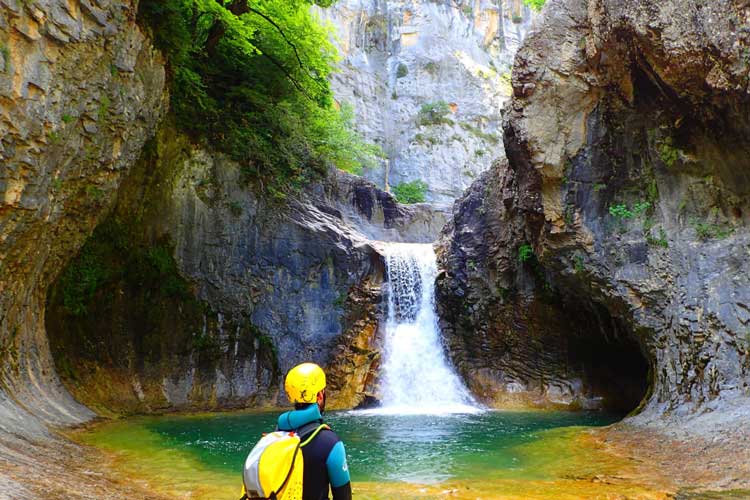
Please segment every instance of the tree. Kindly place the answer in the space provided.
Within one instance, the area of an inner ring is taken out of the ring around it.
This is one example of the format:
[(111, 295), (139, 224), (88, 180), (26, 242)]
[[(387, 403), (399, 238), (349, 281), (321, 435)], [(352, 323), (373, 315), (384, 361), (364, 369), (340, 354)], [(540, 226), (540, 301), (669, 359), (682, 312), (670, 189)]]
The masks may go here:
[(180, 128), (240, 162), (247, 175), (284, 188), (304, 185), (308, 180), (324, 173), (330, 163), (353, 172), (374, 159), (376, 149), (363, 143), (351, 126), (352, 114), (346, 110), (342, 112), (334, 103), (328, 79), (337, 58), (329, 29), (318, 22), (308, 6), (313, 3), (325, 7), (333, 0), (259, 0), (251, 3), (246, 0), (141, 0), (138, 19), (150, 29), (155, 42), (168, 58), (171, 90), (171, 109)]

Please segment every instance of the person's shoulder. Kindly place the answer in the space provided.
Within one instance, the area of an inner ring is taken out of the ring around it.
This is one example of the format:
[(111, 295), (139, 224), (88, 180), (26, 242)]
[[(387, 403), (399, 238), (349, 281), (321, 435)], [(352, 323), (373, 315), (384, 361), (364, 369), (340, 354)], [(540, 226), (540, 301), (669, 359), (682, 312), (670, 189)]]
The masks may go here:
[(318, 439), (323, 443), (328, 443), (332, 446), (341, 441), (341, 440), (337, 433), (327, 425), (318, 433)]

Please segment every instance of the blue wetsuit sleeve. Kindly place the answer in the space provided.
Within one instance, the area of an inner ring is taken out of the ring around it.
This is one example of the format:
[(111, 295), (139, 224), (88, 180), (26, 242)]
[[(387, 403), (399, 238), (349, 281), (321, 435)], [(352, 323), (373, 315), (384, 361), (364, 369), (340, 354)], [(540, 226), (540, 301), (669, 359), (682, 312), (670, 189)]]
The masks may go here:
[(332, 488), (338, 488), (347, 484), (350, 482), (350, 476), (347, 463), (345, 450), (343, 442), (339, 441), (332, 449), (328, 456), (326, 463), (330, 483)]

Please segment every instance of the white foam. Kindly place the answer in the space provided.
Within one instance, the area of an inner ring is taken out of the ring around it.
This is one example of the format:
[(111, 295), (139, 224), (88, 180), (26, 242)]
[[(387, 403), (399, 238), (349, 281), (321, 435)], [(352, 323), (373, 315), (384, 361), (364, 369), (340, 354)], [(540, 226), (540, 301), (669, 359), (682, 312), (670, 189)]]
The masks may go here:
[(388, 244), (385, 249), (386, 264), (388, 280), (388, 314), (386, 326), (382, 386), (382, 407), (361, 412), (380, 415), (411, 415), (428, 414), (435, 415), (477, 413), (482, 410), (449, 364), (443, 348), (435, 305), (434, 286), (437, 273), (436, 258), (432, 244)]

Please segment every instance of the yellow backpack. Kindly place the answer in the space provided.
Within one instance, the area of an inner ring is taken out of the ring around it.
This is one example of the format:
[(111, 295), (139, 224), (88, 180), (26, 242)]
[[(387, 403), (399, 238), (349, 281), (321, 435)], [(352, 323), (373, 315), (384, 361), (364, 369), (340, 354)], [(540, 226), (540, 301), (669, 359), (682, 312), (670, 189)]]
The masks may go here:
[(264, 435), (251, 451), (245, 462), (243, 473), (243, 494), (240, 500), (253, 499), (292, 500), (302, 500), (302, 494), (304, 462), (300, 449), (312, 441), (321, 430), (330, 428), (326, 425), (314, 422), (299, 429), (295, 432), (285, 431), (277, 431)]

